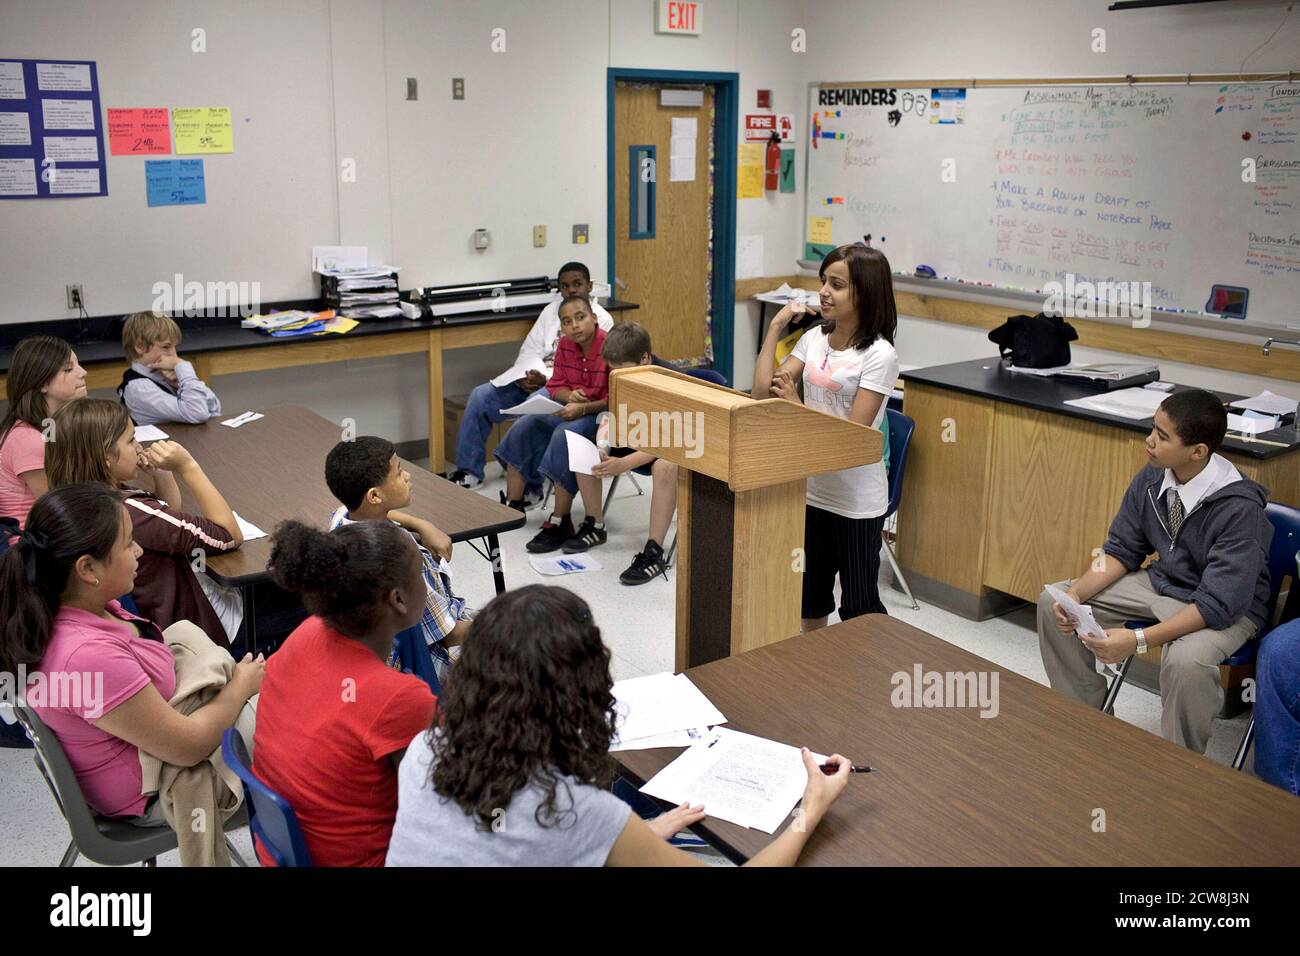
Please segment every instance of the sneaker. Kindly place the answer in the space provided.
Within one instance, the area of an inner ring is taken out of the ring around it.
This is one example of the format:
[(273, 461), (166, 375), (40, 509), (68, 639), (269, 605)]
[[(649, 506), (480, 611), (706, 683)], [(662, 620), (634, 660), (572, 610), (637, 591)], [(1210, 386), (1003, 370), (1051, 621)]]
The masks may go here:
[(458, 469), (447, 476), (448, 480), (464, 488), (471, 490), (475, 490), (483, 486), (484, 480), (464, 470)]
[(537, 489), (526, 489), (522, 501), (525, 511), (530, 511), (541, 505), (543, 499), (543, 495), (541, 491)]
[(508, 501), (505, 492), (501, 491), (498, 496), (500, 503), (516, 510), (522, 513), (527, 513), (526, 500)]
[(549, 553), (560, 549), (568, 540), (574, 536), (575, 532), (570, 516), (564, 515), (557, 523), (553, 514), (550, 519), (544, 523), (535, 537), (527, 543), (526, 548), (529, 553)]
[(570, 554), (584, 552), (591, 548), (605, 543), (607, 539), (607, 531), (602, 527), (597, 527), (594, 518), (587, 516), (577, 530), (576, 534), (563, 543), (563, 551)]
[(630, 567), (621, 574), (619, 579), (622, 584), (633, 586), (649, 582), (662, 573), (667, 581), (667, 569), (662, 548), (652, 540), (648, 540), (645, 550), (635, 556)]

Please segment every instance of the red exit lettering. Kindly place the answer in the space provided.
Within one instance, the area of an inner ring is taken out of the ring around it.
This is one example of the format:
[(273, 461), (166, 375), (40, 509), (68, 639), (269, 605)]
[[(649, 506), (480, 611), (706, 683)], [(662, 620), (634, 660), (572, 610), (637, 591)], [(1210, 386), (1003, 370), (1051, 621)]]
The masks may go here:
[(682, 0), (669, 0), (668, 23), (669, 29), (691, 30), (695, 28), (695, 12), (697, 4), (693, 2), (682, 2)]

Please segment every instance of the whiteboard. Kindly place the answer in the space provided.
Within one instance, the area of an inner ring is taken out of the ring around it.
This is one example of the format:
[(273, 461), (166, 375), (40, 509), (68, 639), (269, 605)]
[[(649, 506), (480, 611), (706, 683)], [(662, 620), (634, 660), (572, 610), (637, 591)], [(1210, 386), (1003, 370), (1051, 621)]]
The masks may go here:
[(810, 87), (810, 134), (806, 177), (805, 258), (817, 259), (830, 247), (871, 237), (896, 272), (912, 274), (918, 264), (930, 265), (941, 279), (1039, 295), (1073, 288), (1080, 296), (1104, 281), (1144, 293), (1156, 318), (1203, 317), (1212, 283), (1249, 289), (1247, 320), (1219, 318), (1226, 329), (1300, 327), (1300, 82), (1233, 84), (977, 87), (942, 90), (814, 84)]

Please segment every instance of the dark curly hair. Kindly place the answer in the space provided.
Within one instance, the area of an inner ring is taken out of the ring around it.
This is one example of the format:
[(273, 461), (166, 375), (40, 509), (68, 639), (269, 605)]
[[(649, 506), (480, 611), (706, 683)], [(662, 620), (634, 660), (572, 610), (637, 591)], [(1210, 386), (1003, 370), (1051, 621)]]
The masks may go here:
[(429, 779), (434, 790), (476, 817), (478, 830), (489, 831), (494, 811), (507, 809), (514, 795), (530, 783), (541, 787), (545, 795), (534, 815), (542, 827), (560, 826), (573, 811), (556, 803), (564, 775), (583, 783), (608, 788), (614, 775), (609, 751), (615, 716), (609, 653), (585, 601), (564, 588), (532, 585), (497, 596), (476, 616), (473, 633), (444, 686), (430, 743), (435, 756)]
[(369, 488), (382, 486), (388, 477), (395, 448), (390, 440), (374, 436), (360, 436), (353, 440), (340, 442), (328, 453), (325, 464), (326, 484), (337, 499), (351, 511), (359, 508)]

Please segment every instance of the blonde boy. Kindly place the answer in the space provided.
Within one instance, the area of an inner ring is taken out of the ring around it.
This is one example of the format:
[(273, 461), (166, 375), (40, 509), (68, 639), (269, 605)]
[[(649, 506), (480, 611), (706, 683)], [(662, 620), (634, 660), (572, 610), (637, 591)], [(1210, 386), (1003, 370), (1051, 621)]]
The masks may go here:
[(141, 425), (168, 422), (201, 423), (221, 413), (221, 403), (213, 391), (197, 376), (191, 363), (180, 358), (176, 352), (182, 338), (181, 329), (171, 317), (155, 312), (137, 312), (128, 317), (122, 332), (123, 351), (131, 365), (124, 374), (118, 393), (135, 423)]

